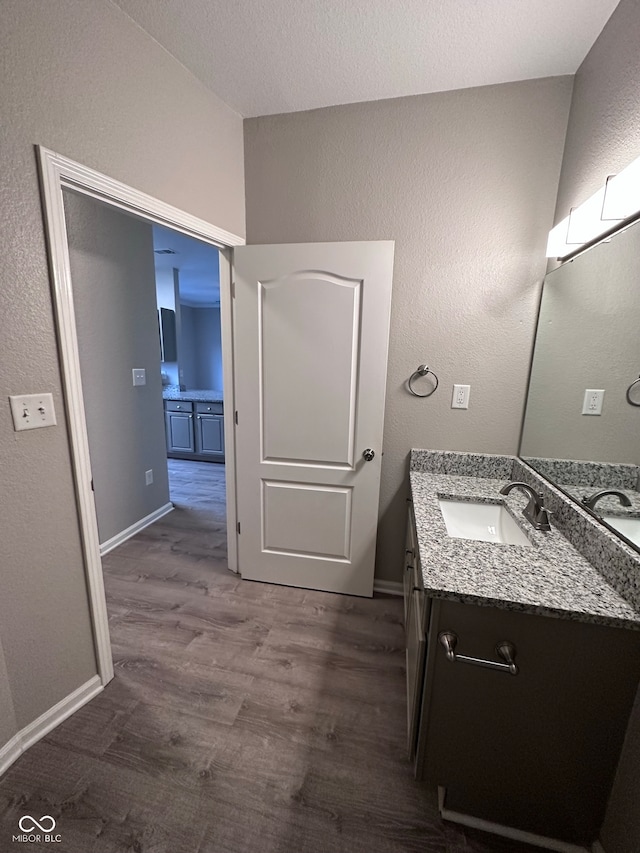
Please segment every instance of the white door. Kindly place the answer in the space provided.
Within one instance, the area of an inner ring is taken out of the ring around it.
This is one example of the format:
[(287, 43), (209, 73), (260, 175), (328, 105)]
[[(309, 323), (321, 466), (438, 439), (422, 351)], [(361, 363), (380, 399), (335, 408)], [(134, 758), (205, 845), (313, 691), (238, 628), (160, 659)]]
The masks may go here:
[(235, 307), (234, 342), (238, 423), (236, 431), (239, 570), (242, 578), (364, 596), (372, 596), (378, 509), (394, 242), (371, 242), (250, 246), (234, 249)]

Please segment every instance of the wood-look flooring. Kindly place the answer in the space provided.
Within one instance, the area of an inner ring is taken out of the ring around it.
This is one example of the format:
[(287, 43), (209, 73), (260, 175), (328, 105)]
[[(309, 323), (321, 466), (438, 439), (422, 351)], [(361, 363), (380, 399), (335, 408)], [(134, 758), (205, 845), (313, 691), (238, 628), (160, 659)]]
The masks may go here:
[(55, 817), (61, 844), (25, 844), (23, 849), (83, 853), (425, 853), (518, 853), (535, 849), (440, 821), (433, 793), (414, 781), (406, 755), (406, 713), (402, 603), (399, 598), (379, 597), (369, 600), (243, 581), (225, 567), (224, 465), (170, 459), (171, 496), (177, 509), (103, 558), (116, 676), (100, 695), (24, 754), (0, 780), (0, 852), (22, 849), (10, 840), (22, 815)]

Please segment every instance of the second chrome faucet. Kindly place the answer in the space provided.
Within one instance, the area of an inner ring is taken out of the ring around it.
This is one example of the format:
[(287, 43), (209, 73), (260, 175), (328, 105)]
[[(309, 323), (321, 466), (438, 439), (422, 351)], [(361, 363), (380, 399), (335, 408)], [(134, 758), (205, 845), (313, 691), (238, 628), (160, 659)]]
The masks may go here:
[(536, 530), (545, 531), (550, 531), (551, 527), (549, 519), (549, 511), (545, 508), (543, 494), (535, 491), (532, 487), (523, 482), (512, 482), (505, 485), (500, 491), (501, 494), (508, 495), (514, 488), (518, 488), (526, 493), (529, 497), (529, 501), (523, 511), (523, 515), (532, 525)]

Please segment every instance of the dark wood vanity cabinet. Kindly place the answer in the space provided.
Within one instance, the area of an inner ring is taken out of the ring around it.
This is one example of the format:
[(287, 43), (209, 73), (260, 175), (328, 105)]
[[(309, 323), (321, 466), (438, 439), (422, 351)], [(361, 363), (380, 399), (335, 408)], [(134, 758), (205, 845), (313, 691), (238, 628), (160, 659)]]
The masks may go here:
[[(416, 777), (444, 790), (444, 809), (574, 844), (590, 844), (598, 837), (640, 676), (640, 633), (624, 629), (427, 597), (424, 593), (418, 553), (410, 519), (407, 541), (407, 567), (413, 560), (412, 581), (406, 583), (407, 666), (409, 753), (414, 762)], [(438, 636), (447, 631), (457, 635), (457, 655), (499, 662), (496, 645), (506, 639), (515, 645), (516, 675), (449, 658)]]

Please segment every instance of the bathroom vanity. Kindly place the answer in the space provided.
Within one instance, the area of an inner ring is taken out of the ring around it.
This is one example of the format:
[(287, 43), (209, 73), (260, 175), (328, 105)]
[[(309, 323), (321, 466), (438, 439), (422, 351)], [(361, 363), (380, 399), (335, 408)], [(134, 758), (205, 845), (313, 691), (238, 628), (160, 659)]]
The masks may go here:
[[(606, 555), (614, 536), (604, 543), (596, 537), (609, 534), (584, 513), (577, 523), (570, 513), (580, 513), (565, 497), (516, 458), (413, 450), (404, 581), (407, 640), (408, 751), (417, 777), (439, 787), (442, 815), (475, 820), (573, 844), (590, 844), (598, 837), (640, 676), (640, 608), (633, 594), (640, 571), (631, 548), (613, 566)], [(521, 515), (528, 498), (517, 490), (501, 496), (500, 489), (512, 480), (525, 481), (542, 492), (553, 514), (551, 531), (538, 531)], [(509, 545), (499, 520), (488, 523), (484, 541), (464, 538), (464, 503), (471, 518), (482, 505), (504, 512), (525, 537)], [(463, 530), (453, 535), (447, 530), (446, 502), (454, 500), (462, 508)], [(599, 567), (598, 554), (606, 558)]]

